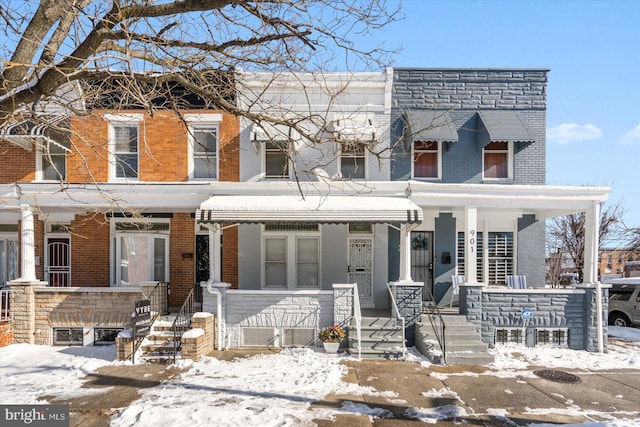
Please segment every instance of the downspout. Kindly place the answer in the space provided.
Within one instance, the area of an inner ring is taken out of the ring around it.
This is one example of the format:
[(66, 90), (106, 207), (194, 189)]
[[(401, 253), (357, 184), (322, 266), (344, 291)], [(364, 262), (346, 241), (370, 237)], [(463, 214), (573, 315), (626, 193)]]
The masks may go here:
[(223, 335), (222, 312), (222, 295), (219, 289), (212, 286), (214, 282), (211, 278), (206, 284), (208, 292), (216, 296), (216, 311), (217, 333), (217, 350), (223, 350), (224, 346), (222, 340)]

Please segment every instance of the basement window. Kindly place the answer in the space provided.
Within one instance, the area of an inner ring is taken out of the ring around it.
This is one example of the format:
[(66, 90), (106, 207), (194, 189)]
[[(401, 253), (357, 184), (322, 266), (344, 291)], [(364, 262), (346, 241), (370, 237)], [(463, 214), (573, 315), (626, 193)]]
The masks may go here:
[(495, 344), (505, 344), (510, 343), (523, 344), (525, 335), (523, 328), (503, 328), (499, 329), (496, 329)]
[(561, 347), (568, 348), (568, 338), (569, 332), (567, 328), (536, 328), (536, 345), (541, 345), (557, 347)]
[(53, 328), (53, 346), (83, 346), (83, 337), (84, 335), (82, 327), (74, 328), (63, 328), (59, 327), (57, 328)]
[(115, 340), (119, 332), (120, 332), (125, 328), (113, 328), (106, 327), (102, 328), (94, 328), (94, 345), (110, 345), (115, 343)]

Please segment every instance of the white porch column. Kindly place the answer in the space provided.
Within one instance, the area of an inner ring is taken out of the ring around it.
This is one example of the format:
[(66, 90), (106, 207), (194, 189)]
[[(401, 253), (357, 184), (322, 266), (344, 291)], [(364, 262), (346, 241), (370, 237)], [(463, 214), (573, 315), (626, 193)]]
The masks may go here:
[(598, 251), (599, 241), (600, 202), (594, 201), (593, 200), (591, 209), (588, 209), (585, 213), (585, 242), (584, 255), (583, 278), (583, 282), (588, 283), (595, 283), (597, 279)]
[(595, 284), (596, 288), (596, 326), (597, 330), (596, 334), (597, 338), (598, 352), (603, 353), (604, 349), (602, 298), (602, 288), (601, 284), (598, 280), (597, 274), (600, 218), (600, 203), (597, 201), (592, 201), (592, 207), (585, 212), (585, 245), (584, 254), (583, 283)]
[(214, 283), (218, 283), (222, 282), (221, 273), (221, 259), (220, 255), (221, 235), (221, 226), (218, 222), (208, 227), (209, 235), (209, 256), (210, 278)]
[(411, 261), (410, 257), (411, 249), (411, 240), (410, 236), (411, 228), (409, 224), (402, 224), (400, 228), (400, 255), (399, 259), (400, 263), (399, 270), (399, 279), (397, 280), (404, 282), (404, 281), (411, 282), (413, 281), (411, 277)]
[(465, 213), (465, 276), (467, 282), (472, 283), (477, 283), (477, 206), (465, 206)]
[(21, 276), (18, 281), (30, 282), (37, 281), (35, 270), (35, 237), (33, 211), (29, 205), (23, 204), (21, 207), (22, 216), (21, 217)]

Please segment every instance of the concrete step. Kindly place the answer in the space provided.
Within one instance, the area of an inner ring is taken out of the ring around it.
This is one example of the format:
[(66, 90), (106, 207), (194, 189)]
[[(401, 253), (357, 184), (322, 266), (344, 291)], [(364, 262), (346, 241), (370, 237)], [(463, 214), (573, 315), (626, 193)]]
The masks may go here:
[[(395, 329), (399, 327), (395, 319), (387, 317), (362, 317), (361, 328), (363, 329), (367, 328), (382, 329)], [(352, 327), (355, 327), (355, 319), (352, 319), (351, 324)]]
[(477, 342), (451, 342), (446, 339), (445, 344), (447, 353), (452, 352), (464, 351), (477, 352), (488, 352), (488, 345), (478, 340)]
[(449, 365), (484, 365), (492, 363), (495, 361), (493, 356), (488, 353), (484, 352), (451, 352), (447, 351), (446, 362)]
[[(360, 353), (361, 357), (364, 359), (399, 359), (403, 357), (402, 348), (377, 350), (373, 349), (367, 349), (363, 348)], [(353, 356), (358, 356), (358, 352), (357, 348), (349, 348), (348, 351)]]

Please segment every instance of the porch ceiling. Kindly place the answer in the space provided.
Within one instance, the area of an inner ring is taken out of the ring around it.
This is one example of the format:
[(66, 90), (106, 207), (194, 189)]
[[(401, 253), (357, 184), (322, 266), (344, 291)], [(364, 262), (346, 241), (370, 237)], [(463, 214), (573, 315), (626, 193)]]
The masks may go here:
[(414, 203), (405, 198), (360, 196), (308, 196), (304, 199), (299, 196), (247, 196), (214, 196), (202, 203), (195, 216), (200, 222), (209, 223), (258, 223), (291, 222), (344, 223), (354, 222), (408, 224), (420, 224), (423, 219), (422, 209)]

